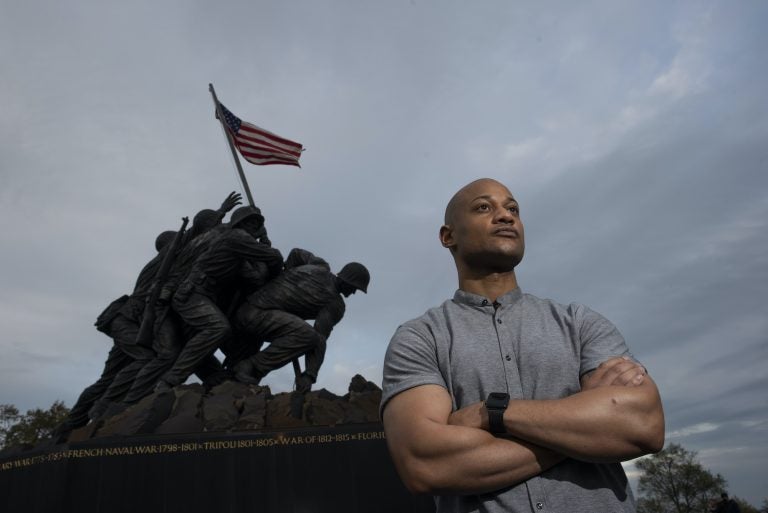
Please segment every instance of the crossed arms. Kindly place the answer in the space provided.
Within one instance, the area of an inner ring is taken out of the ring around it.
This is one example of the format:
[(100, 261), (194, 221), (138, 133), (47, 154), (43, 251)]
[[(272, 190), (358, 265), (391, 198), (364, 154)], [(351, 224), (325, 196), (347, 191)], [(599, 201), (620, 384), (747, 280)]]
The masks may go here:
[(504, 414), (504, 422), (508, 435), (497, 437), (488, 432), (487, 413), (482, 403), (475, 403), (452, 413), (452, 401), (447, 391), (439, 385), (424, 385), (407, 390), (393, 397), (384, 408), (383, 418), (389, 449), (396, 467), (406, 486), (413, 492), (439, 494), (448, 493), (471, 494), (488, 492), (522, 482), (546, 470), (568, 457), (592, 462), (617, 462), (661, 450), (664, 440), (664, 418), (657, 387), (639, 364), (622, 357), (608, 360), (581, 379), (582, 391), (563, 399), (547, 400), (512, 400)]

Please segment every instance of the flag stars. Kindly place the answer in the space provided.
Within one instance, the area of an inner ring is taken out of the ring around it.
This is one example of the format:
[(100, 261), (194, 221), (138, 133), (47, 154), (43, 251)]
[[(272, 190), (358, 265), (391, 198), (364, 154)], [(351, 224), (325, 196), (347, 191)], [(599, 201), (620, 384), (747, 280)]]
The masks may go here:
[(246, 161), (258, 165), (281, 164), (299, 166), (299, 159), (304, 147), (299, 143), (284, 138), (250, 123), (244, 122), (227, 109), (224, 105), (219, 102), (220, 111), (223, 118), (223, 123), (232, 137), (232, 142)]

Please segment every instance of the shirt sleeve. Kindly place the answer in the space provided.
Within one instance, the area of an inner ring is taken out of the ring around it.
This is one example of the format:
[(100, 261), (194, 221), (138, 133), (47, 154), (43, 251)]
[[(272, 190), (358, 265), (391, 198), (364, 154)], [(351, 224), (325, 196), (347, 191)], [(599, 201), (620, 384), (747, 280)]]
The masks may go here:
[(577, 320), (578, 332), (581, 347), (580, 370), (580, 377), (598, 367), (601, 363), (611, 358), (627, 355), (632, 356), (623, 337), (614, 324), (598, 313), (582, 305), (571, 305)]
[(448, 389), (444, 378), (439, 368), (434, 337), (433, 333), (421, 326), (417, 326), (412, 323), (406, 323), (397, 329), (391, 340), (386, 353), (383, 372), (382, 400), (380, 407), (380, 415), (383, 415), (383, 411), (388, 401), (396, 395), (411, 388), (428, 384), (435, 384)]

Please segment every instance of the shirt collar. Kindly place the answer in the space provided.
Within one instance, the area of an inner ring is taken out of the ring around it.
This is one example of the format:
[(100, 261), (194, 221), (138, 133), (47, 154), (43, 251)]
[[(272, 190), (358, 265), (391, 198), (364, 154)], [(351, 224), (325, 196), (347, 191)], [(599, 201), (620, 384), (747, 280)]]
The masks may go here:
[[(491, 306), (494, 304), (488, 298), (458, 289), (455, 293), (453, 299), (456, 303), (479, 307)], [(504, 306), (509, 306), (517, 302), (522, 296), (522, 290), (518, 287), (501, 296), (496, 300), (497, 304)]]

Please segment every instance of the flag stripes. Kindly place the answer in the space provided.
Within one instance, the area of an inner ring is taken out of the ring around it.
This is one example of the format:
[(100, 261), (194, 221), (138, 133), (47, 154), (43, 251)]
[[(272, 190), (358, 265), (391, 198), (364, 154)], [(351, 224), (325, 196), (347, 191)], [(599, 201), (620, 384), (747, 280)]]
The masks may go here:
[(232, 136), (236, 147), (243, 157), (248, 161), (257, 165), (264, 165), (277, 164), (292, 165), (300, 167), (299, 159), (304, 148), (301, 144), (284, 138), (250, 123), (243, 121), (226, 108), (223, 104), (219, 102), (220, 109), (224, 117), (224, 125)]

